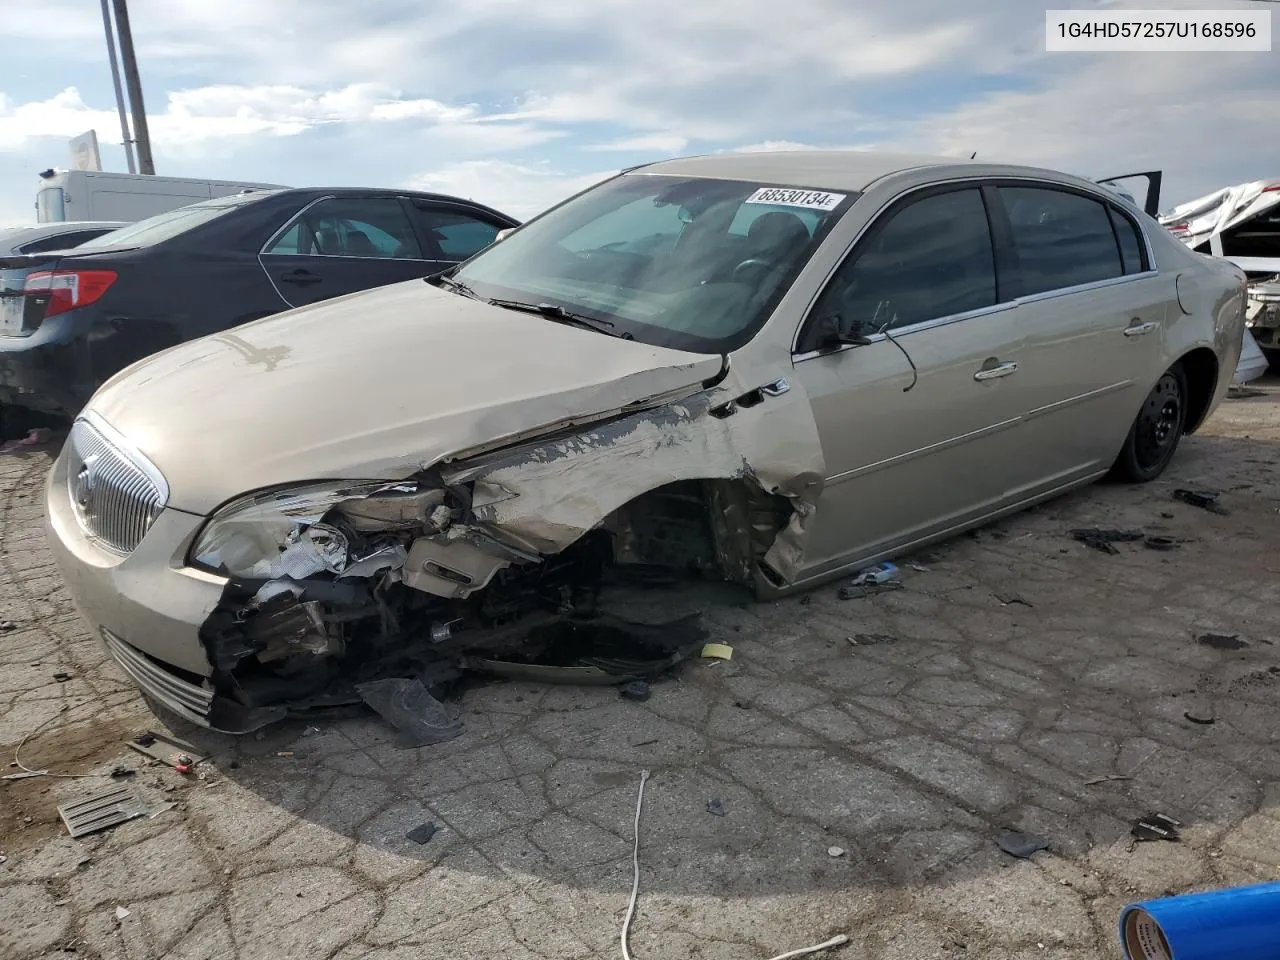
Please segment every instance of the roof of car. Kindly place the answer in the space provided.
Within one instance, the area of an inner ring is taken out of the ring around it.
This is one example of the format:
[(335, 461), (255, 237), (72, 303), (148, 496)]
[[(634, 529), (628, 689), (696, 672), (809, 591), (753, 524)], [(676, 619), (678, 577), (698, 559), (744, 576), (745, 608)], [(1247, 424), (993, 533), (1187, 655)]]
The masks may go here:
[(963, 158), (846, 149), (744, 152), (731, 152), (672, 159), (651, 164), (635, 169), (633, 173), (695, 176), (785, 184), (816, 189), (861, 191), (873, 182), (887, 175), (913, 168), (971, 163)]

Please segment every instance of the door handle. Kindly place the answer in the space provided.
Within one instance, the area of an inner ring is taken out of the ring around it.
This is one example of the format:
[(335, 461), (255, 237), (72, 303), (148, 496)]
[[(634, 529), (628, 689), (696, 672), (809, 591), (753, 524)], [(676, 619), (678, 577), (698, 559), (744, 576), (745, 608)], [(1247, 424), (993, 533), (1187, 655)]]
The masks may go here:
[(1126, 337), (1130, 337), (1139, 336), (1153, 331), (1157, 325), (1155, 322), (1140, 322), (1135, 319), (1123, 332)]
[(975, 373), (973, 379), (980, 382), (999, 378), (1007, 376), (1015, 372), (1018, 368), (1017, 363), (1011, 361), (998, 364), (994, 366), (981, 369)]
[(283, 274), (280, 279), (285, 282), (301, 285), (308, 285), (321, 282), (321, 277), (303, 269), (297, 269), (290, 273)]

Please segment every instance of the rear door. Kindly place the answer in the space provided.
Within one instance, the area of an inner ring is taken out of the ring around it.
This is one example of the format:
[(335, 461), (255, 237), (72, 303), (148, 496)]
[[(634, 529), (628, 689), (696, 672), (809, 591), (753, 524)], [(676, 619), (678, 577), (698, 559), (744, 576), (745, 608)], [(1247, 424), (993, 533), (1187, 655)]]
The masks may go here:
[(395, 196), (335, 195), (309, 204), (266, 243), (258, 259), (283, 299), (294, 307), (429, 274), (433, 265), (425, 262), (421, 243), (406, 204)]
[(1025, 368), (1019, 378), (1026, 405), (1025, 449), (1020, 494), (1027, 497), (1107, 469), (1115, 458), (1146, 394), (1162, 372), (1164, 324), (1178, 312), (1175, 277), (1157, 272), (1142, 228), (1127, 206), (1063, 185), (1031, 181), (1008, 181), (995, 186), (996, 210), (1005, 221), (1016, 256), (1015, 286), (1022, 329), (1027, 340)]

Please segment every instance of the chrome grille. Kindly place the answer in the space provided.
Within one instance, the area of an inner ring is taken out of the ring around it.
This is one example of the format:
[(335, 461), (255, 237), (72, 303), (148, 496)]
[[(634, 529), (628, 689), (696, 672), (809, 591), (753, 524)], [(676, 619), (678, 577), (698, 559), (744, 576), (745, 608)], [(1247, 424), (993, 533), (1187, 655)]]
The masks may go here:
[(121, 555), (127, 555), (135, 549), (165, 505), (167, 498), (167, 488), (160, 473), (138, 453), (128, 450), (128, 446), (102, 419), (85, 414), (74, 423), (69, 437), (71, 458), (67, 476), (71, 501), (81, 527), (104, 546)]

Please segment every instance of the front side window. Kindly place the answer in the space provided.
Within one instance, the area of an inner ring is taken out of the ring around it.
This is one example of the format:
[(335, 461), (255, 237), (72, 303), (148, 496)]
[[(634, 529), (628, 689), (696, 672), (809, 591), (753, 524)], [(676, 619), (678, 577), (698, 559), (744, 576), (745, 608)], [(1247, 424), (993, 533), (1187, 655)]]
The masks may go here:
[(834, 275), (811, 315), (817, 320), (834, 316), (842, 332), (865, 336), (981, 309), (997, 303), (996, 273), (992, 239), (984, 201), (978, 188), (967, 188), (924, 197), (889, 212), (880, 227), (874, 227)]
[(407, 215), (399, 200), (393, 197), (375, 198), (331, 198), (320, 201), (305, 209), (263, 252), (270, 255), (413, 259), (422, 259), (421, 249)]
[(1106, 206), (1099, 201), (1064, 190), (1034, 187), (1002, 187), (999, 192), (1009, 217), (1021, 275), (1020, 294), (1025, 296), (1123, 276), (1125, 272), (1119, 247)]
[(830, 228), (856, 198), (856, 194), (714, 179), (634, 174), (611, 179), (533, 221), (462, 266), (452, 277), (481, 297), (557, 308), (606, 323), (610, 333), (654, 344), (707, 353), (731, 351), (751, 339)]

